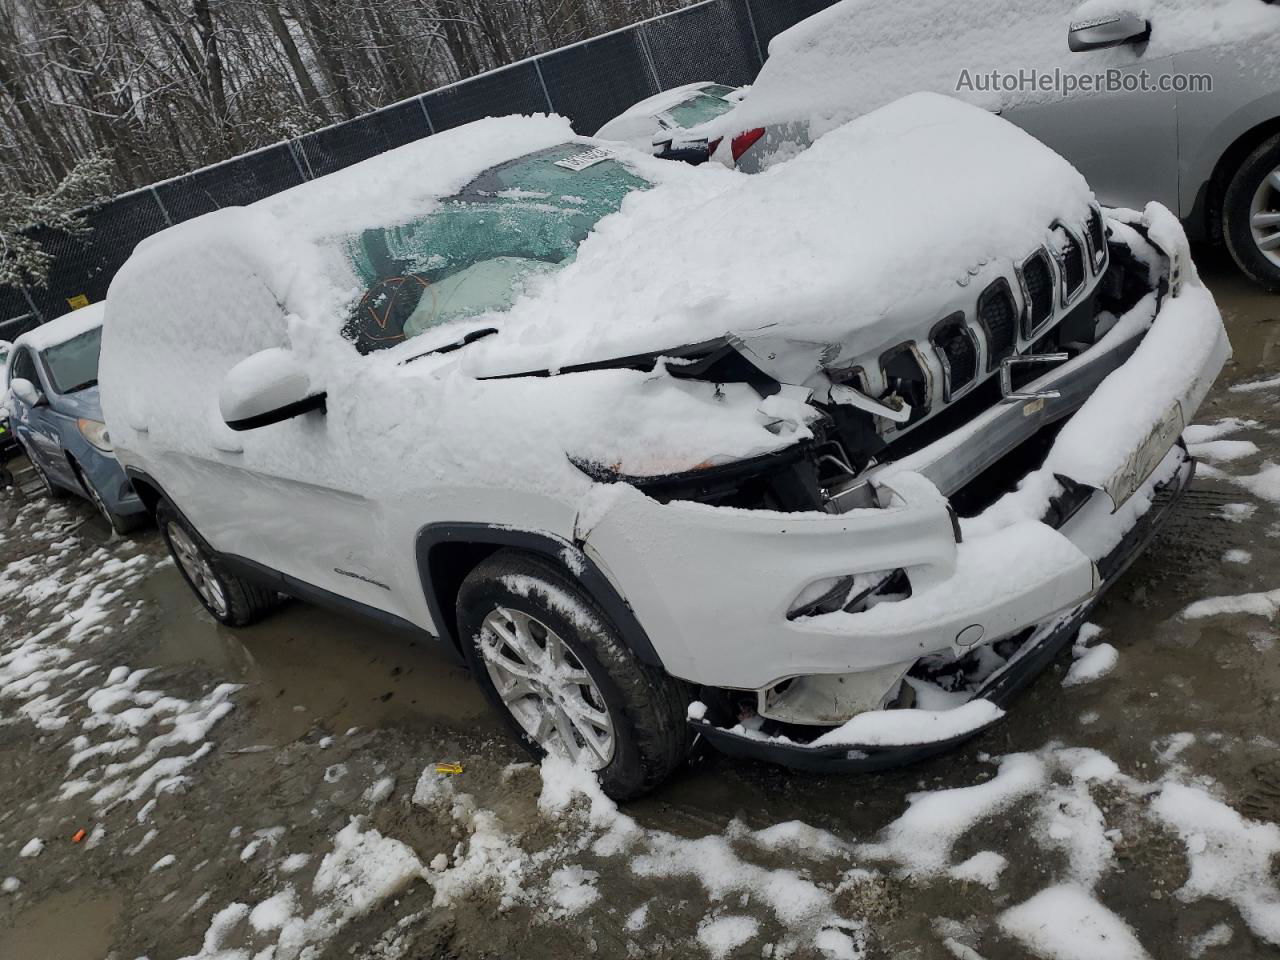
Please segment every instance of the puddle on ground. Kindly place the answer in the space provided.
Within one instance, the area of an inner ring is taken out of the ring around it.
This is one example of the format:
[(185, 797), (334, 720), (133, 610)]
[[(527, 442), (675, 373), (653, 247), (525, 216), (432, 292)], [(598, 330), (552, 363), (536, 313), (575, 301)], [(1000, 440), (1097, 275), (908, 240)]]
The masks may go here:
[(123, 904), (123, 896), (117, 892), (93, 889), (56, 892), (17, 911), (11, 927), (0, 926), (0, 957), (15, 960), (26, 958), (45, 960), (102, 960), (107, 954), (113, 940)]
[(438, 643), (320, 607), (293, 601), (252, 627), (233, 630), (221, 626), (204, 612), (174, 566), (167, 564), (149, 578), (141, 591), (155, 617), (142, 628), (144, 659), (136, 665), (150, 667), (177, 666), (198, 662), (228, 682), (244, 683), (255, 703), (246, 711), (261, 742), (276, 745), (286, 744), (318, 726), (340, 734), (352, 727), (366, 729), (434, 721), (464, 727), (501, 729), (466, 669), (456, 664)]

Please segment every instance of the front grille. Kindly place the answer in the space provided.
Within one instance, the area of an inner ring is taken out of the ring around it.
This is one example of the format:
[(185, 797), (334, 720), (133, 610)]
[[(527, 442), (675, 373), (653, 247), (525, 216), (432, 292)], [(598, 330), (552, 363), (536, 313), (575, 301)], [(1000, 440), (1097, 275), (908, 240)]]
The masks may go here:
[(1106, 240), (1102, 217), (1100, 211), (1094, 207), (1091, 211), (1087, 226), (1092, 258), (1095, 270), (1100, 268), (1106, 257)]
[(1021, 273), (1027, 299), (1027, 322), (1024, 336), (1029, 339), (1052, 315), (1054, 303), (1054, 282), (1052, 268), (1047, 254), (1042, 249), (1025, 261), (1021, 269)]
[(932, 334), (931, 341), (945, 371), (944, 394), (947, 401), (974, 380), (977, 374), (978, 358), (977, 345), (961, 313), (956, 313), (939, 323)]
[(995, 369), (1003, 359), (1013, 352), (1016, 336), (1017, 309), (1009, 284), (1004, 278), (999, 278), (984, 290), (978, 301), (978, 319), (985, 331), (988, 344), (988, 370)]
[(1085, 280), (1085, 263), (1084, 254), (1077, 239), (1065, 227), (1058, 225), (1053, 229), (1058, 242), (1059, 259), (1062, 271), (1064, 301), (1070, 301), (1083, 285)]

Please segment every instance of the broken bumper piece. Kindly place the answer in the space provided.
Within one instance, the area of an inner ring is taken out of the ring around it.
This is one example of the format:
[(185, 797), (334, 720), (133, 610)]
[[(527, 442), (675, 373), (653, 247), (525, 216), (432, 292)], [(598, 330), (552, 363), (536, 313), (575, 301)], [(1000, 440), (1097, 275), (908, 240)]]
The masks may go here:
[(949, 750), (998, 723), (1015, 697), (1073, 641), (1079, 628), (1106, 591), (1139, 556), (1162, 527), (1193, 478), (1195, 462), (1180, 445), (1172, 452), (1173, 476), (1150, 485), (1151, 507), (1097, 565), (1101, 580), (1097, 589), (1083, 602), (1065, 614), (1031, 630), (1004, 664), (987, 677), (964, 704), (941, 712), (912, 709), (870, 711), (859, 715), (847, 724), (804, 744), (781, 736), (767, 736), (741, 728), (720, 728), (705, 720), (690, 720), (691, 727), (724, 754), (774, 763), (794, 769), (818, 773), (868, 772), (909, 764)]

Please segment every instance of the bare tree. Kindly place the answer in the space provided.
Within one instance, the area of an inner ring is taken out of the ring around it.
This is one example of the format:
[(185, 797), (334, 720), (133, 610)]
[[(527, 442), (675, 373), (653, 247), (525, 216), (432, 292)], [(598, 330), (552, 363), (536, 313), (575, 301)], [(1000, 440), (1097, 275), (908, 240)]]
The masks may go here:
[(136, 187), (410, 97), (445, 83), (681, 5), (686, 0), (375, 0), (0, 0), (0, 179), (8, 196), (52, 196), (87, 159), (106, 169), (110, 192)]

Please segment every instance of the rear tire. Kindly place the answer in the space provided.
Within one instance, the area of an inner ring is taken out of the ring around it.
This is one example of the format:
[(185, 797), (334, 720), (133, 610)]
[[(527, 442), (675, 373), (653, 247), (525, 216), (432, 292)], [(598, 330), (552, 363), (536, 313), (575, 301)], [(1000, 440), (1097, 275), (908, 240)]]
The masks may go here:
[[(478, 565), (465, 579), (458, 593), (457, 615), (464, 656), (483, 692), (523, 746), (535, 756), (580, 752), (582, 761), (597, 772), (604, 792), (618, 801), (648, 792), (668, 778), (686, 759), (691, 741), (686, 722), (689, 688), (660, 669), (642, 663), (622, 641), (618, 630), (595, 601), (559, 566), (537, 555), (503, 549)], [(538, 678), (528, 685), (505, 670), (525, 670), (527, 663), (542, 664), (532, 669)], [(584, 713), (608, 721), (590, 720), (588, 733), (566, 717), (565, 706), (581, 720)], [(557, 716), (564, 721), (575, 744), (564, 748), (564, 736), (557, 733)], [(518, 655), (517, 646), (532, 651), (528, 661)], [(547, 726), (541, 740), (530, 728)], [(548, 651), (566, 649), (556, 661)], [(588, 735), (597, 741), (594, 748), (585, 742)], [(609, 744), (606, 758), (601, 747), (607, 738)], [(502, 682), (507, 699), (498, 690)]]
[[(1229, 182), (1223, 201), (1223, 234), (1230, 253), (1240, 268), (1248, 277), (1269, 290), (1280, 291), (1280, 134), (1262, 143), (1244, 161)], [(1265, 251), (1260, 244), (1268, 244)]]
[(198, 533), (168, 501), (161, 501), (156, 511), (156, 522), (180, 573), (207, 612), (223, 625), (234, 627), (249, 626), (279, 606), (279, 595), (235, 575), (216, 559), (214, 552)]
[(23, 443), (22, 448), (31, 466), (41, 483), (44, 493), (47, 498), (56, 500), (65, 498), (68, 494), (65, 490), (53, 483), (29, 448)]

